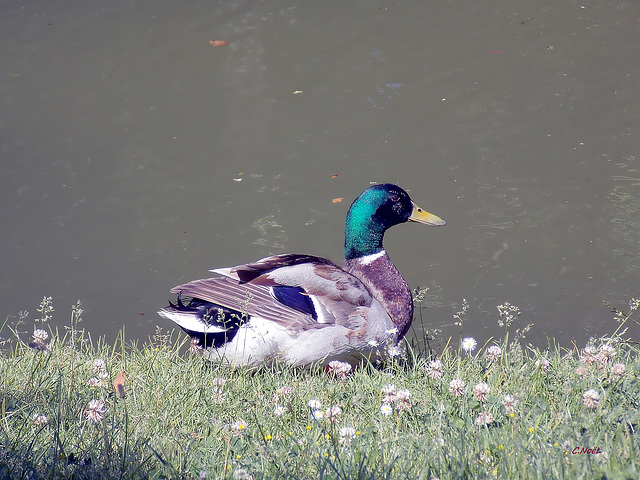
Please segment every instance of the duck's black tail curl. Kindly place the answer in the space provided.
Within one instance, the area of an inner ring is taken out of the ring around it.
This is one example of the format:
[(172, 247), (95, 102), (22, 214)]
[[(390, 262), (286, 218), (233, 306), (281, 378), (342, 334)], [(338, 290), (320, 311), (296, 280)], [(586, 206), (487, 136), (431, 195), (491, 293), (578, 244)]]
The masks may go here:
[(169, 306), (161, 309), (158, 313), (162, 316), (173, 321), (181, 327), (188, 335), (197, 340), (200, 346), (207, 348), (212, 347), (217, 349), (233, 339), (241, 325), (247, 321), (247, 315), (238, 310), (230, 309), (214, 303), (191, 297), (187, 297), (186, 304), (180, 292), (178, 293), (175, 304), (169, 300)]

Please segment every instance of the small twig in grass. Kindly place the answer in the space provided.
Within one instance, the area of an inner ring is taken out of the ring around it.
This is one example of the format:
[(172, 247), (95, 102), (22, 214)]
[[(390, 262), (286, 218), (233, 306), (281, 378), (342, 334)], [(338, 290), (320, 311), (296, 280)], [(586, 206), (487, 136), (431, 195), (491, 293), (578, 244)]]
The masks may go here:
[(224, 461), (223, 472), (226, 472), (228, 467), (228, 460), (231, 447), (231, 433), (229, 432), (225, 440), (226, 442), (226, 448), (225, 457)]

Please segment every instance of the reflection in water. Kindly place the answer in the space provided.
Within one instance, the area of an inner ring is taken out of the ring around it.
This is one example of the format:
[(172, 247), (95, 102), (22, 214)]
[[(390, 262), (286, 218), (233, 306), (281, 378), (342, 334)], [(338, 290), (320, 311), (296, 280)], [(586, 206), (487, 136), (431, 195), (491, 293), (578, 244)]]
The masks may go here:
[(640, 245), (640, 171), (634, 156), (624, 156), (623, 161), (614, 165), (624, 173), (612, 175), (613, 187), (611, 192), (608, 196), (611, 211), (610, 215), (611, 219), (613, 234), (617, 240), (617, 246), (607, 251), (613, 257), (618, 257), (622, 262), (624, 273), (630, 275), (638, 275), (640, 271), (640, 261), (638, 261), (638, 245)]

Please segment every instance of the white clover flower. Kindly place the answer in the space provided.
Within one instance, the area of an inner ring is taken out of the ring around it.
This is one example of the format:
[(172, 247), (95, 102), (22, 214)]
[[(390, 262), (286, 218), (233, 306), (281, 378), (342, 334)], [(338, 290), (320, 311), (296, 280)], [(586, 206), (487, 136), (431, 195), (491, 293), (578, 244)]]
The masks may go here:
[(390, 404), (386, 403), (383, 403), (380, 408), (380, 413), (385, 416), (388, 416), (392, 414), (393, 412), (393, 408)]
[(481, 413), (480, 413), (476, 419), (474, 424), (481, 426), (485, 426), (490, 424), (494, 422), (494, 418), (491, 412), (485, 411)]
[(583, 354), (580, 358), (581, 361), (586, 364), (591, 364), (596, 363), (597, 359), (596, 354), (596, 348), (593, 346), (589, 345), (584, 348), (583, 353)]
[(460, 379), (452, 379), (449, 385), (449, 390), (451, 394), (457, 397), (463, 395), (465, 390), (465, 385), (466, 385), (464, 381)]
[(310, 399), (308, 403), (309, 408), (313, 410), (317, 410), (321, 408), (322, 406), (322, 404), (320, 400), (316, 399)]
[(588, 369), (581, 365), (580, 364), (577, 368), (576, 366), (575, 372), (578, 377), (583, 378), (587, 376), (588, 374)]
[(276, 405), (275, 409), (274, 410), (274, 414), (277, 416), (281, 416), (286, 412), (286, 408), (284, 406), (280, 405)]
[(99, 374), (103, 374), (107, 373), (105, 361), (99, 358), (94, 360), (92, 369), (94, 373)]
[(221, 377), (214, 377), (211, 382), (212, 382), (212, 385), (218, 387), (223, 387), (225, 384), (226, 383), (226, 379)]
[(108, 384), (104, 378), (93, 377), (89, 379), (87, 383), (89, 387), (98, 388), (108, 388)]
[(286, 395), (290, 395), (293, 391), (292, 387), (288, 386), (280, 386), (276, 391), (277, 394)]
[(34, 342), (42, 344), (47, 340), (49, 336), (47, 332), (43, 329), (35, 329), (33, 334), (33, 338)]
[(412, 394), (411, 393), (408, 389), (397, 390), (396, 396), (398, 400), (408, 400), (410, 399)]
[(326, 370), (328, 374), (332, 374), (341, 379), (346, 379), (350, 374), (352, 369), (352, 365), (346, 362), (343, 362), (335, 360), (329, 363)]
[(492, 362), (496, 362), (501, 358), (502, 352), (501, 348), (496, 345), (492, 345), (487, 348), (485, 354), (488, 360)]
[(346, 427), (341, 427), (339, 430), (339, 435), (342, 436), (350, 436), (355, 437), (356, 433), (356, 429), (354, 427), (350, 426), (344, 426)]
[(411, 408), (410, 397), (411, 399), (411, 393), (408, 389), (399, 390), (393, 394), (387, 395), (383, 398), (383, 403), (389, 404), (397, 402), (396, 405), (396, 409), (400, 411), (404, 411)]
[(427, 367), (427, 374), (430, 378), (434, 379), (439, 379), (443, 376), (444, 372), (444, 366), (440, 360), (436, 359), (436, 360), (431, 361)]
[(599, 402), (600, 397), (599, 393), (595, 390), (591, 389), (586, 391), (583, 395), (583, 402), (586, 408), (594, 408)]
[(473, 394), (476, 399), (481, 402), (485, 402), (487, 399), (487, 395), (491, 390), (490, 386), (486, 382), (482, 382), (477, 384), (473, 388)]
[(390, 394), (383, 396), (382, 401), (382, 403), (387, 403), (391, 404), (396, 402), (398, 399), (396, 394), (395, 393), (391, 393), (393, 394)]
[(335, 405), (325, 410), (325, 418), (332, 423), (336, 423), (339, 421), (341, 414), (342, 416), (343, 411), (341, 407), (337, 405)]
[(236, 480), (252, 480), (255, 478), (247, 472), (244, 468), (237, 468), (233, 473), (233, 478)]
[(218, 404), (224, 403), (225, 399), (225, 393), (222, 387), (213, 387), (212, 391), (211, 400), (215, 403), (220, 403)]
[(357, 433), (356, 429), (351, 426), (346, 426), (339, 429), (339, 443), (343, 445), (350, 445), (356, 437)]
[(32, 418), (33, 424), (38, 426), (43, 425), (47, 425), (48, 423), (48, 418), (44, 415), (38, 414), (40, 413), (35, 413)]
[(549, 360), (543, 357), (544, 358), (537, 359), (535, 363), (536, 368), (539, 368), (542, 373), (543, 371), (543, 373), (547, 371), (550, 365), (550, 364)]
[(620, 363), (616, 363), (612, 365), (611, 369), (611, 373), (618, 378), (620, 378), (624, 376), (625, 372), (626, 369), (624, 364)]
[(312, 409), (311, 411), (311, 415), (314, 420), (318, 421), (323, 419), (324, 417), (324, 413), (319, 409)]
[(390, 403), (388, 404), (395, 402), (397, 399), (396, 390), (396, 386), (392, 384), (388, 384), (383, 387), (381, 391), (384, 395), (382, 401), (382, 403)]
[(505, 395), (502, 400), (501, 403), (504, 405), (506, 413), (509, 414), (514, 413), (517, 405), (518, 404), (518, 400), (514, 397), (511, 395)]
[(87, 419), (95, 423), (102, 421), (106, 409), (104, 401), (98, 400), (94, 400), (96, 399), (90, 401), (88, 407), (85, 411), (85, 415)]
[(203, 350), (203, 348), (198, 338), (194, 337), (192, 337), (189, 345), (188, 352), (191, 353), (196, 353), (202, 350)]
[(616, 353), (615, 349), (611, 346), (606, 344), (600, 347), (600, 350), (597, 356), (598, 360), (603, 364), (607, 364)]
[(472, 337), (467, 337), (462, 340), (462, 348), (466, 353), (470, 353), (475, 350), (477, 345), (477, 341)]
[(395, 394), (396, 390), (396, 386), (393, 384), (387, 384), (382, 387), (381, 392), (386, 395), (393, 394)]

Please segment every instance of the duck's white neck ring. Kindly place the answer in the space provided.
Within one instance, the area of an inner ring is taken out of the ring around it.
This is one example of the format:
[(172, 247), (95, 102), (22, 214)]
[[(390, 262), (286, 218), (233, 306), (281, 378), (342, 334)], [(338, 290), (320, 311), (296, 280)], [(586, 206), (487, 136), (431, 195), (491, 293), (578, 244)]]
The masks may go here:
[(363, 265), (368, 265), (386, 254), (385, 249), (373, 254), (363, 256), (358, 258), (358, 262)]

